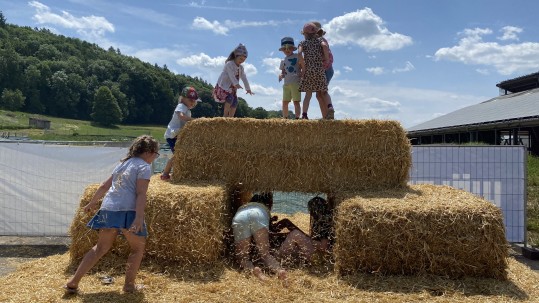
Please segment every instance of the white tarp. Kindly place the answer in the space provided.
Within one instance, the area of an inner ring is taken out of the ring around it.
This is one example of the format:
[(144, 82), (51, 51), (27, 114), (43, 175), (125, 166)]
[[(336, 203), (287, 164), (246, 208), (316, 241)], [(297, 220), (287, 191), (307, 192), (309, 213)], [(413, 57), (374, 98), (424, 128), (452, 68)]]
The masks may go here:
[(410, 174), (410, 184), (426, 184), (447, 185), (470, 192), (490, 201), (501, 209), (506, 230), (506, 237), (509, 242), (525, 243), (526, 239), (526, 203), (525, 199), (526, 193), (526, 148), (521, 146), (441, 146), (423, 145), (425, 146), (413, 146), (412, 153), (412, 168)]
[(99, 183), (105, 180), (111, 173), (116, 164), (127, 154), (127, 148), (119, 147), (106, 147), (59, 145), (27, 143), (12, 143), (0, 142), (0, 235), (57, 236), (66, 236), (84, 189), (90, 184)]

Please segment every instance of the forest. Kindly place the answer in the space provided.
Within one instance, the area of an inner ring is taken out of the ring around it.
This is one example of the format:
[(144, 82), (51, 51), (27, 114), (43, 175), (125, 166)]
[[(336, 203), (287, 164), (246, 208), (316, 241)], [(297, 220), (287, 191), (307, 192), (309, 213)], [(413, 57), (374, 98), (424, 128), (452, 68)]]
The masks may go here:
[[(189, 85), (196, 88), (203, 102), (192, 110), (193, 117), (213, 117), (222, 115), (222, 105), (213, 101), (212, 94), (213, 86), (200, 78), (171, 72), (167, 67), (148, 63), (131, 56), (123, 55), (119, 49), (110, 48), (106, 50), (95, 44), (78, 39), (55, 34), (45, 28), (11, 25), (0, 10), (0, 108), (59, 117), (93, 121), (107, 125), (118, 124), (167, 124), (182, 88)], [(271, 118), (280, 116), (280, 112), (250, 107), (241, 97), (235, 117)], [(102, 105), (108, 110), (103, 110)]]

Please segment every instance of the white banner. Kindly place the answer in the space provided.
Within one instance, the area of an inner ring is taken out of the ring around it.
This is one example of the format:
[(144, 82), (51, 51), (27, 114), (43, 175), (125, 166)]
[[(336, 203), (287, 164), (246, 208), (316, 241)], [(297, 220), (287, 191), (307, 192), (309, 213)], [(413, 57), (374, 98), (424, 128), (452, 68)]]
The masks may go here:
[(104, 147), (59, 145), (28, 143), (12, 143), (0, 142), (0, 235), (51, 236), (66, 236), (84, 189), (90, 184), (103, 182), (111, 173), (116, 164), (126, 155), (128, 149), (120, 147)]
[(506, 237), (509, 242), (516, 242), (523, 243), (526, 239), (526, 164), (526, 148), (522, 146), (441, 146), (424, 145), (412, 147), (412, 165), (409, 184), (429, 184), (448, 185), (480, 196), (501, 208), (506, 229)]

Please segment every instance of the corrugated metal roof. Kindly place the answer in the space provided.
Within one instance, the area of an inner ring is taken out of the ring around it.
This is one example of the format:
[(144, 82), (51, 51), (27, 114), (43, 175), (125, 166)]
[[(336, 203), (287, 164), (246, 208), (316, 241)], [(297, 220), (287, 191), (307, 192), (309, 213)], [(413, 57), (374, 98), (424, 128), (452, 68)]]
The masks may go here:
[(423, 131), (427, 130), (448, 128), (469, 125), (474, 125), (499, 121), (515, 120), (535, 117), (539, 119), (539, 88), (531, 90), (497, 97), (478, 104), (466, 107), (436, 118), (409, 128), (406, 130), (409, 132)]

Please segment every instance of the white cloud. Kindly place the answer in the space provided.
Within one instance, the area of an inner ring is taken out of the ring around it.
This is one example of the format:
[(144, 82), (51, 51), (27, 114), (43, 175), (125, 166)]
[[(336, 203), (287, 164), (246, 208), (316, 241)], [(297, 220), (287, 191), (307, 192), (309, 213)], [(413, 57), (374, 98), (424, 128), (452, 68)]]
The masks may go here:
[(489, 42), (483, 41), (483, 36), (492, 34), (492, 30), (475, 28), (477, 29), (467, 29), (461, 34), (463, 36), (456, 46), (443, 48), (437, 50), (434, 56), (436, 60), (445, 60), (459, 62), (471, 65), (482, 65), (495, 68), (500, 75), (509, 75), (515, 73), (524, 73), (539, 70), (539, 43), (533, 42), (528, 42), (502, 45), (495, 42)]
[(333, 45), (348, 45), (353, 44), (358, 45), (368, 51), (382, 51), (397, 50), (412, 44), (413, 42), (411, 37), (397, 33), (390, 32), (385, 26), (385, 22), (369, 8), (364, 9), (342, 15), (334, 18), (322, 27), (326, 30), (327, 34)]
[[(182, 55), (180, 51), (176, 49), (162, 48), (156, 48), (152, 49), (143, 49), (137, 50), (132, 53), (133, 56), (138, 58), (146, 62), (153, 64), (157, 63), (158, 65), (162, 66), (166, 64), (174, 61), (174, 59)], [(170, 69), (172, 67), (166, 66)]]
[(64, 11), (60, 14), (53, 13), (49, 7), (37, 1), (32, 1), (27, 3), (37, 11), (32, 18), (39, 24), (49, 24), (75, 30), (82, 36), (91, 41), (102, 38), (107, 32), (113, 33), (115, 29), (113, 24), (109, 22), (106, 18), (92, 15), (90, 16), (76, 17), (68, 12)]
[(281, 70), (279, 69), (282, 59), (278, 58), (266, 58), (262, 59), (262, 66), (266, 67), (267, 68), (266, 71), (268, 73), (275, 74), (277, 77), (281, 72)]
[(228, 35), (229, 30), (234, 29), (248, 27), (276, 26), (285, 23), (290, 23), (290, 21), (275, 21), (271, 20), (267, 21), (247, 21), (243, 20), (239, 21), (226, 20), (222, 23), (216, 20), (212, 22), (202, 17), (196, 17), (193, 21), (192, 28), (200, 30), (209, 30), (218, 35)]
[(415, 66), (410, 62), (408, 60), (405, 64), (405, 66), (401, 68), (394, 68), (392, 71), (392, 73), (396, 73), (407, 72), (414, 70), (415, 70)]
[(251, 88), (255, 95), (271, 96), (273, 97), (282, 95), (282, 91), (283, 90), (272, 87), (266, 87), (262, 85), (258, 84), (251, 84)]
[(373, 74), (374, 75), (380, 75), (384, 73), (384, 68), (382, 67), (370, 67), (365, 69), (366, 71)]
[(510, 40), (514, 40), (518, 41), (519, 39), (517, 34), (521, 33), (523, 30), (524, 29), (512, 26), (506, 26), (499, 30), (504, 34), (500, 37), (498, 37), (498, 39), (503, 41)]
[(352, 67), (348, 66), (343, 66), (343, 68), (345, 71), (346, 72), (352, 72), (353, 71)]
[(478, 69), (480, 68), (476, 69), (476, 73), (477, 72), (480, 74), (485, 75), (489, 75), (490, 73), (488, 69)]
[[(207, 71), (216, 73), (220, 73), (225, 65), (226, 57), (220, 56), (212, 58), (204, 53), (193, 55), (176, 60), (176, 63), (181, 66), (192, 67), (198, 69), (202, 71)], [(257, 74), (257, 70), (255, 66), (249, 63), (243, 63), (242, 65), (244, 68), (247, 77), (252, 76)]]

